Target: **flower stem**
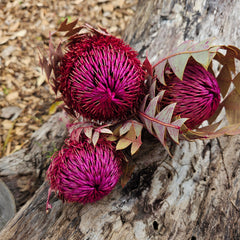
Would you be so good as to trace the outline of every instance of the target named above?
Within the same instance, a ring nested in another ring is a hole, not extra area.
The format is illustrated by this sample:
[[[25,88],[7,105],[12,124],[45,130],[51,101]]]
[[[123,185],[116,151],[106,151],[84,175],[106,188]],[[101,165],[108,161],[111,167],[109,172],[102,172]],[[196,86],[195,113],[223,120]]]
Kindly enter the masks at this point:
[[[187,51],[175,53],[162,59],[152,66],[152,68],[154,68],[161,63],[166,60],[175,56],[183,54],[188,54],[197,53],[201,52],[208,51],[212,48],[216,47],[217,46],[212,46],[207,49],[192,51]]]
[[[153,122],[155,122],[162,125],[166,127],[172,127],[170,128],[180,129],[180,126],[176,126],[168,123],[163,122],[155,118],[153,118],[140,111],[139,110],[139,114],[143,116],[145,118]]]

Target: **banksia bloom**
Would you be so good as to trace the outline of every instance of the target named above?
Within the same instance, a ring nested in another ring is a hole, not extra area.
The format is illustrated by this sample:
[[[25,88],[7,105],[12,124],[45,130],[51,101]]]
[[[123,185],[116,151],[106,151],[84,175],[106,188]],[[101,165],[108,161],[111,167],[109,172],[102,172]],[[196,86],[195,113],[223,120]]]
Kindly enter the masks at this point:
[[[61,92],[63,100],[68,107],[68,111],[80,113],[83,117],[99,121],[108,121],[125,119],[134,113],[144,95],[144,87],[145,73],[142,68],[141,63],[137,58],[137,53],[128,45],[121,40],[109,34],[103,30],[96,30],[88,25],[81,27],[88,31],[80,34],[75,34],[69,38],[65,53],[60,61],[60,66],[57,71],[55,69],[55,76],[58,75],[54,80],[55,88]]]
[[[122,171],[122,161],[123,157],[122,153],[114,150],[112,143],[100,138],[95,148],[91,142],[89,142],[87,138],[82,138],[79,142],[68,141],[64,147],[52,157],[52,161],[47,172],[47,178],[50,183],[50,191],[54,191],[58,193],[58,197],[64,201],[72,202],[89,203],[99,200],[110,193],[117,183]],[[47,201],[47,208],[49,207],[49,203]]]
[[[186,67],[183,76],[183,80],[180,80],[172,71],[169,67],[166,67],[165,76],[166,86],[159,87],[166,90],[163,98],[161,103],[165,105],[173,103],[177,103],[174,111],[174,115],[179,115],[183,118],[189,118],[185,123],[188,128],[193,129],[199,125],[205,120],[209,119],[214,113],[218,107],[220,102],[220,90],[216,78],[202,66],[199,64],[193,62],[189,62]]]

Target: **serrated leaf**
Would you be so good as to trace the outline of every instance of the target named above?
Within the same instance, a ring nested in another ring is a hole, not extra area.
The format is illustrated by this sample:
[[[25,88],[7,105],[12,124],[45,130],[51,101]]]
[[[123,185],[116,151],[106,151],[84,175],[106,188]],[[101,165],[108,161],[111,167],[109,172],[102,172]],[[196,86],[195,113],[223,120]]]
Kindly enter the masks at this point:
[[[149,92],[150,99],[154,98],[155,97],[156,87],[156,80],[154,80],[150,87]]]
[[[179,129],[171,128],[167,127],[167,130],[169,134],[173,141],[175,141],[178,145],[179,143]],[[173,125],[181,127],[188,119],[189,118],[182,118],[178,119],[171,123],[173,124]]]
[[[145,114],[151,117],[154,117],[155,115],[156,109],[158,102],[159,101],[161,96],[157,96],[153,98],[150,102],[145,111]],[[148,131],[153,134],[152,129],[152,122],[149,120],[145,118],[143,118],[143,120],[145,124]]]
[[[202,51],[204,52],[194,53],[193,52],[192,57],[206,69],[208,68],[210,62],[209,61],[209,52],[207,51]]]
[[[43,58],[39,57],[39,62],[41,67],[44,71],[48,80],[49,80],[51,75],[52,69],[52,65],[50,64],[49,63],[47,59],[45,59],[47,58],[43,56],[41,57]]]
[[[190,56],[192,55],[187,53],[185,54],[183,54],[177,55],[168,59],[168,63],[169,63],[172,70],[177,77],[182,80],[183,79],[183,75],[185,68]]]
[[[161,121],[166,123],[170,123],[172,118],[173,112],[176,105],[176,102],[165,107],[162,111],[157,114],[156,119],[160,120]],[[169,153],[168,145],[167,147],[165,137],[166,131],[166,127],[162,125],[155,122],[152,123],[152,124],[157,137],[162,144]]]
[[[222,96],[225,97],[229,89],[231,82],[231,74],[228,67],[226,66],[228,65],[224,65],[221,70],[217,78],[217,81],[221,91]]]
[[[59,29],[58,30],[58,31],[62,31],[64,32],[72,30],[76,25],[78,21],[78,19],[76,19],[76,20],[72,22],[67,24],[68,20],[68,18],[66,18],[60,25]]]
[[[240,123],[240,96],[236,90],[235,88],[228,96],[224,99],[223,104],[225,108],[228,121],[231,124],[236,124]]]
[[[94,131],[92,138],[92,142],[95,147],[99,139],[100,133],[98,131]]]
[[[161,64],[156,65],[155,70],[156,76],[157,74],[158,79],[160,82],[161,83],[164,85],[166,85],[165,80],[164,74],[165,70],[165,65],[166,67],[167,60],[165,60],[160,63]]]
[[[215,37],[211,38],[210,38],[202,41],[198,43],[193,44],[192,46],[187,49],[190,51],[201,51],[210,49],[213,43],[216,39]]]
[[[144,70],[146,70],[149,75],[153,77],[153,68],[149,61],[147,57],[146,57],[144,61],[142,66]]]
[[[145,96],[142,102],[140,107],[140,111],[144,112],[147,100],[149,96],[149,94],[145,95]]]

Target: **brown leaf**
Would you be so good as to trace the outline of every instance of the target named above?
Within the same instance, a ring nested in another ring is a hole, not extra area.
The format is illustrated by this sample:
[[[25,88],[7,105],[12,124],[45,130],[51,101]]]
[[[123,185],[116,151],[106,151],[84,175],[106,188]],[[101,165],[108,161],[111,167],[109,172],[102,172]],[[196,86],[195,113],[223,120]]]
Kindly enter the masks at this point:
[[[231,74],[227,65],[224,65],[221,70],[217,78],[217,81],[221,91],[222,96],[225,97],[229,89],[231,82],[232,78],[231,80]]]
[[[236,90],[235,88],[225,99],[224,98],[223,104],[225,108],[226,112],[227,118],[230,124],[236,124],[240,123],[240,96]]]

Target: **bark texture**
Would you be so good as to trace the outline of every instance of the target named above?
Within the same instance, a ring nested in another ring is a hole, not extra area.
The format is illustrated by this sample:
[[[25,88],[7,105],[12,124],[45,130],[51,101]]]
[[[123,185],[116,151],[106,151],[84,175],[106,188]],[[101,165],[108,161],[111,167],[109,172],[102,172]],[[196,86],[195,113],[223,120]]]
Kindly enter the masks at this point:
[[[240,136],[224,137],[208,141],[182,142],[177,146],[170,147],[174,158],[169,157],[161,145],[146,133],[143,145],[135,157],[136,167],[131,179],[123,190],[119,184],[110,195],[95,204],[84,205],[63,203],[52,195],[50,203],[54,206],[48,215],[45,211],[48,185],[45,181],[34,195],[5,227],[0,234],[0,239],[70,239],[97,240],[116,239],[141,240],[152,239],[190,239],[194,240],[219,239],[240,239]],[[193,39],[197,41],[213,36],[217,37],[221,43],[239,45],[240,5],[238,1],[210,0],[187,1],[175,0],[154,0],[148,1],[140,0],[135,18],[128,27],[125,33],[125,39],[144,57],[147,51],[151,63],[162,57],[173,47],[188,39]],[[16,176],[20,171],[14,167],[12,159],[17,160],[14,164],[19,164],[26,174],[38,171],[46,164],[46,157],[42,156],[43,150],[32,143],[28,148],[20,151],[0,162],[12,162],[8,167],[0,165],[0,174],[6,176]],[[63,141],[64,129],[56,116],[34,135],[41,142],[48,145],[58,139],[59,146]],[[46,133],[45,127],[49,124],[53,124]]]

